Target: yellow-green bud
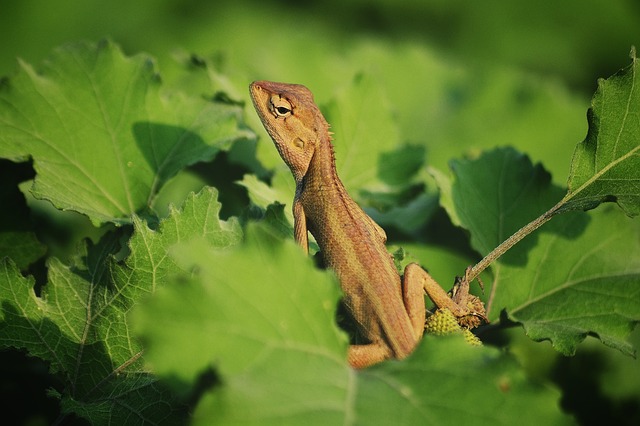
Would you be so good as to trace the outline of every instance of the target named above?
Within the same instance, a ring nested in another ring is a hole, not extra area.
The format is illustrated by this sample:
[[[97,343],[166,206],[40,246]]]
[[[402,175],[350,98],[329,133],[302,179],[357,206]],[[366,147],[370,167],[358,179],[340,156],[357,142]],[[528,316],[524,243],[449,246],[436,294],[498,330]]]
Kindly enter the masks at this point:
[[[482,346],[482,344],[481,340],[468,329],[464,329],[463,331],[463,335],[467,343],[474,346]]]
[[[436,312],[427,318],[425,325],[425,332],[439,336],[449,335],[461,331],[461,329],[454,315],[448,309],[445,308],[436,310]]]
[[[426,320],[425,325],[425,332],[433,335],[440,336],[450,335],[456,333],[462,333],[466,342],[471,345],[477,346],[481,346],[482,344],[481,340],[468,329],[460,326],[456,317],[448,309],[445,308],[441,309],[437,309],[434,314],[430,315]]]

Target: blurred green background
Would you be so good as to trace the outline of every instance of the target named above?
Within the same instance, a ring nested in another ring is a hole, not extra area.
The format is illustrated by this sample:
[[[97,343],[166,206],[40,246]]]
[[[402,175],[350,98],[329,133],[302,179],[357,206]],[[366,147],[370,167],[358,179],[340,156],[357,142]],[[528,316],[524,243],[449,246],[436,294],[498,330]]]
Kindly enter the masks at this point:
[[[340,0],[293,2],[288,1],[120,0],[49,0],[6,0],[0,8],[0,75],[6,75],[13,69],[16,56],[37,64],[54,46],[70,41],[110,37],[130,52],[146,51],[158,57],[162,63],[178,47],[204,55],[214,52],[232,55],[234,62],[258,71],[269,50],[297,38],[315,42],[329,50],[342,51],[357,37],[380,37],[395,41],[412,40],[432,46],[444,54],[466,62],[504,63],[563,79],[569,86],[591,93],[596,77],[609,75],[621,66],[620,58],[627,54],[631,45],[640,42],[640,2],[633,0],[566,0],[561,2],[550,0],[531,1],[486,0],[482,1],[444,0]],[[332,72],[326,68],[317,72]]]

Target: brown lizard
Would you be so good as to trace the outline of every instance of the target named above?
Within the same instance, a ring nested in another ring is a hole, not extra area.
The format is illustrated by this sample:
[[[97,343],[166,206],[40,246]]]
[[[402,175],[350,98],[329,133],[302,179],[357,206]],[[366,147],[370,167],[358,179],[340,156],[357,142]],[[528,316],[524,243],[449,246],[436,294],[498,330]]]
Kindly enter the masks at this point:
[[[249,86],[254,106],[264,126],[271,137],[280,155],[292,172],[296,185],[293,207],[295,240],[308,254],[308,230],[315,237],[326,265],[334,270],[340,282],[344,295],[343,303],[355,322],[361,335],[368,343],[350,345],[347,359],[354,368],[362,368],[389,358],[402,359],[409,355],[422,337],[426,313],[424,290],[438,308],[447,308],[458,318],[476,314],[467,306],[468,282],[462,280],[454,301],[431,276],[414,262],[405,267],[402,283],[391,256],[386,249],[386,233],[348,195],[336,171],[331,133],[327,122],[314,101],[312,93],[303,85],[256,81]]]

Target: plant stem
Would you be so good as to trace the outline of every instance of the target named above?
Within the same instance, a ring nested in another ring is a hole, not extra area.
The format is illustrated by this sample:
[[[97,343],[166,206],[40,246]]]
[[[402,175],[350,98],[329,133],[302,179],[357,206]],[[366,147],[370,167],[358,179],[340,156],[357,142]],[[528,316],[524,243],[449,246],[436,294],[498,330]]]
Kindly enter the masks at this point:
[[[521,228],[498,246],[488,254],[479,262],[473,267],[467,275],[468,282],[472,281],[493,262],[525,237],[540,227],[558,213],[561,207],[566,203],[566,199],[563,199],[550,209],[537,218]]]

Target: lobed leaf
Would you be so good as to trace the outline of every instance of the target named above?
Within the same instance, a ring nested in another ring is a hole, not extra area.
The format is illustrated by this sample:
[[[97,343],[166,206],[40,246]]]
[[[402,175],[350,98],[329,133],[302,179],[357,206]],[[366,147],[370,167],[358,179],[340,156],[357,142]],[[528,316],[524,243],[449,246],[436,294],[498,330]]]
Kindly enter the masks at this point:
[[[206,187],[197,194],[190,193],[185,200],[183,207],[179,210],[170,205],[170,215],[160,223],[158,230],[152,230],[138,216],[133,218],[135,232],[129,242],[131,252],[124,265],[115,265],[114,271],[122,276],[121,280],[132,280],[136,282],[143,282],[151,286],[152,292],[164,283],[171,274],[176,274],[181,270],[166,253],[173,245],[196,238],[203,238],[215,247],[226,247],[237,244],[242,239],[242,231],[237,220],[233,218],[226,222],[218,219],[221,205],[217,200],[218,191],[210,187]]]
[[[128,222],[131,214],[150,208],[155,195],[166,181],[187,165],[212,158],[219,150],[228,148],[234,140],[252,135],[240,126],[240,107],[206,101],[201,97],[163,91],[152,59],[144,55],[125,57],[113,43],[103,42],[96,45],[77,44],[59,48],[39,71],[21,61],[18,75],[0,85],[0,156],[17,161],[33,158],[36,177],[32,191],[36,197],[49,200],[60,209],[78,211],[90,217],[94,223],[111,222]]]
[[[121,424],[133,418],[138,422],[144,419],[152,423],[172,422],[183,416],[184,412],[173,396],[164,390],[142,365],[142,347],[129,336],[125,314],[139,293],[147,290],[139,283],[135,286],[130,283],[109,283],[109,274],[104,261],[113,248],[115,237],[87,250],[87,265],[69,267],[54,259],[49,264],[49,281],[43,288],[41,297],[34,295],[33,280],[23,278],[10,260],[3,260],[1,265],[0,284],[2,302],[2,316],[0,320],[0,340],[2,348],[11,347],[26,350],[29,355],[41,358],[49,363],[51,373],[58,375],[64,386],[63,394],[57,394],[62,400],[62,408],[83,406],[73,411],[97,424],[101,415]],[[157,410],[158,406],[166,407],[163,411]]]
[[[533,166],[528,157],[510,148],[499,148],[481,154],[478,158],[453,160],[449,163],[454,179],[432,168],[432,172],[441,190],[441,204],[446,210],[454,224],[469,230],[471,234],[471,246],[484,256],[525,224],[534,219],[556,203],[562,197],[562,189],[552,186],[551,177],[541,165]],[[533,244],[532,237],[520,244]]]
[[[535,340],[550,340],[555,349],[564,354],[574,354],[577,346],[586,336],[593,335],[606,345],[619,350],[628,355],[634,355],[636,350],[628,341],[629,335],[640,320],[640,224],[610,208],[588,214],[577,212],[556,217],[546,227],[548,232],[541,234],[537,245],[528,254],[527,267],[514,267],[510,265],[499,268],[499,280],[493,302],[494,312],[505,307],[511,318],[522,323],[528,335]],[[583,232],[579,231],[588,223]]]
[[[176,276],[170,285],[139,310],[135,316],[137,327],[147,342],[148,353],[157,371],[164,374],[176,359],[165,355],[168,349],[177,344],[187,348],[197,342],[200,350],[180,354],[180,358],[188,357],[176,373],[178,377],[192,380],[195,373],[214,363],[224,371],[236,372],[264,368],[269,370],[269,362],[284,355],[298,357],[312,365],[319,362],[324,367],[334,365],[344,369],[341,355],[344,339],[335,327],[321,327],[316,316],[326,319],[326,325],[333,324],[333,314],[339,293],[331,275],[317,270],[292,241],[281,242],[279,236],[266,227],[257,232],[251,225],[248,230],[250,242],[234,250],[215,250],[205,241],[196,240],[175,247],[171,255],[186,270],[198,271],[189,283]],[[319,302],[305,307],[307,298]],[[306,286],[298,285],[303,280]]]
[[[632,63],[610,78],[598,81],[598,89],[592,100],[592,105],[588,112],[589,124],[589,131],[585,140],[576,146],[574,153],[568,184],[568,192],[563,201],[562,210],[590,209],[606,201],[615,201],[630,217],[640,214],[640,78],[637,71],[640,63],[633,49],[631,53]]]
[[[2,348],[17,348],[49,362],[51,371],[61,378],[65,388],[60,394],[63,410],[73,412],[90,420],[97,425],[106,420],[119,424],[131,422],[172,423],[184,416],[184,408],[173,393],[164,388],[143,364],[141,344],[132,336],[128,313],[136,303],[163,285],[169,276],[178,272],[178,267],[167,255],[168,246],[195,237],[206,238],[209,244],[219,247],[235,244],[242,235],[237,221],[223,222],[218,219],[220,205],[216,200],[217,192],[210,188],[188,198],[182,210],[172,209],[171,217],[160,224],[160,232],[152,231],[139,219],[134,219],[135,232],[130,241],[130,254],[125,264],[116,263],[112,254],[120,250],[120,236],[112,233],[80,255],[76,265],[65,265],[53,257],[49,263],[49,277],[40,297],[35,294],[33,280],[22,277],[12,262],[4,259],[0,276],[0,301],[3,307],[0,322],[0,343]]]

